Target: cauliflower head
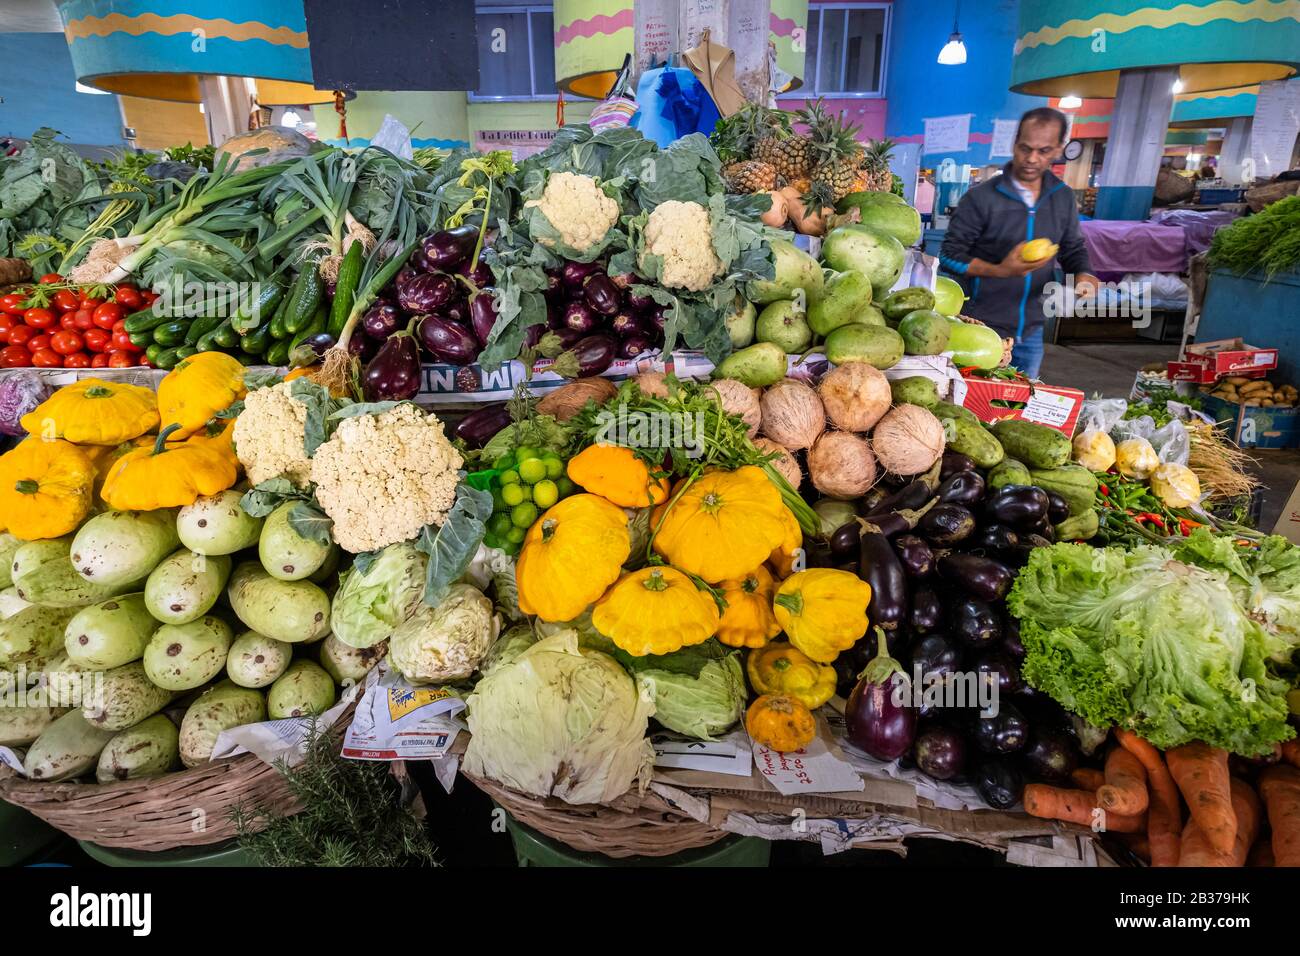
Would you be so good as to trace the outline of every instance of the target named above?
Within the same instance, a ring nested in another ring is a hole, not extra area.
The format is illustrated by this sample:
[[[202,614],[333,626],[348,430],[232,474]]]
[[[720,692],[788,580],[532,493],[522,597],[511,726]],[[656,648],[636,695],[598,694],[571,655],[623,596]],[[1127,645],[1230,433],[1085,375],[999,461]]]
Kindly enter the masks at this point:
[[[494,612],[492,602],[480,591],[468,584],[453,584],[443,601],[436,608],[420,604],[413,614],[397,626],[391,637],[389,652],[390,661],[408,681],[414,684],[459,680],[470,677],[486,656],[500,630],[500,619]]]
[[[619,216],[619,204],[603,192],[594,177],[568,172],[556,172],[549,177],[541,198],[526,202],[525,207],[537,207],[560,234],[560,241],[581,253],[596,245],[617,221]],[[537,242],[547,246],[555,245],[555,240],[540,237]]]
[[[667,287],[698,291],[709,287],[724,266],[712,248],[712,232],[709,211],[699,203],[670,200],[659,205],[650,213],[645,229],[646,246],[641,255],[641,267],[645,268],[645,257],[652,254],[663,258],[660,282]]]
[[[236,419],[233,428],[233,438],[238,459],[243,466],[250,482],[255,485],[280,476],[287,478],[298,488],[306,488],[310,480],[311,461],[305,453],[304,433],[307,407],[291,395],[292,382],[282,382],[274,386],[252,390],[245,396],[243,410]]]
[[[311,461],[310,479],[315,483],[317,501],[333,522],[333,538],[345,550],[356,554],[414,538],[426,524],[441,525],[453,505],[462,458],[445,436],[442,422],[411,404],[404,403],[376,415],[359,415],[343,420],[329,440],[319,445]]]

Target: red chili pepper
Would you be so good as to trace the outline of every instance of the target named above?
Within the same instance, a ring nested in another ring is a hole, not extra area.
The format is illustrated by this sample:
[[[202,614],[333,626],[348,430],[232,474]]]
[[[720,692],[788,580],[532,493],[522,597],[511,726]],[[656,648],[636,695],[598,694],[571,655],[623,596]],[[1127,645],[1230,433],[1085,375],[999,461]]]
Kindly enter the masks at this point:
[[[1161,516],[1154,514],[1147,514],[1152,523],[1163,529],[1167,528],[1165,520]]]
[[[1107,485],[1103,484],[1099,484],[1099,489],[1102,495],[1106,497],[1110,497],[1110,490]]]

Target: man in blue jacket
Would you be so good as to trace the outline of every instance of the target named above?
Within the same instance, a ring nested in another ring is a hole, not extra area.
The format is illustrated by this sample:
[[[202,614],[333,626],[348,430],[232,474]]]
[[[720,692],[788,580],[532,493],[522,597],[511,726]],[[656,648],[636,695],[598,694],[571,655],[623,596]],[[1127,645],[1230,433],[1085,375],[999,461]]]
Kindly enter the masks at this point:
[[[1035,263],[1023,261],[1021,250],[1028,241],[1043,238],[1059,245],[1057,256],[1078,297],[1094,295],[1097,287],[1079,225],[1075,193],[1049,171],[1063,148],[1068,124],[1065,115],[1051,108],[1038,108],[1024,114],[1018,128],[1012,161],[998,175],[966,192],[952,218],[941,251],[941,266],[959,277],[969,298],[962,311],[998,331],[1004,337],[1014,337],[1012,364],[1031,378],[1037,378],[1043,357],[1044,287],[1053,277],[1052,259]]]

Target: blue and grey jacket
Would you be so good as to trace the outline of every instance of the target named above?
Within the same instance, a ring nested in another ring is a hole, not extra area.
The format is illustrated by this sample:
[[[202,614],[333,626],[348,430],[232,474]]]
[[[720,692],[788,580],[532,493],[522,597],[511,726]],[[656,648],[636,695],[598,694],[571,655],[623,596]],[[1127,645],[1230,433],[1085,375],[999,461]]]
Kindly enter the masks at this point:
[[[1054,277],[1050,261],[1022,278],[1002,279],[966,276],[968,265],[974,257],[990,263],[1001,262],[1017,243],[1043,237],[1059,245],[1058,259],[1066,274],[1090,273],[1089,258],[1079,224],[1075,193],[1050,172],[1044,173],[1037,205],[1028,207],[1010,180],[1011,168],[1009,163],[1001,174],[973,188],[962,198],[951,220],[942,247],[940,260],[944,269],[959,278],[969,298],[962,312],[983,322],[1005,336],[1024,337],[1042,326],[1046,317],[1041,298],[1044,286]]]

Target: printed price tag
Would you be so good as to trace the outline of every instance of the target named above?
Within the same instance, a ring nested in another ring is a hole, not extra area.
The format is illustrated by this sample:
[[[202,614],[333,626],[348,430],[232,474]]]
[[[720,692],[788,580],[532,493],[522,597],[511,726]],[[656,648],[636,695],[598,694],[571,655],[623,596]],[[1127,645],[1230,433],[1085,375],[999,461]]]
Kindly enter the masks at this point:
[[[1027,402],[1021,414],[1024,420],[1057,427],[1063,426],[1067,422],[1077,400],[1072,397],[1045,392],[1040,389],[1035,391]]]

